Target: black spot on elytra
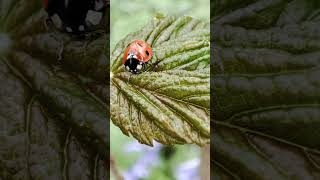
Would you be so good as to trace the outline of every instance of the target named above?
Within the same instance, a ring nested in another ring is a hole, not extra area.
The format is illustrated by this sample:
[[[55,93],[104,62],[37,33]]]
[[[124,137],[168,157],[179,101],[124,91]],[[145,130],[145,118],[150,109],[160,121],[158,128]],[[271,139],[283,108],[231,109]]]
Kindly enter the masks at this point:
[[[146,50],[146,55],[149,56],[149,52],[147,51]]]

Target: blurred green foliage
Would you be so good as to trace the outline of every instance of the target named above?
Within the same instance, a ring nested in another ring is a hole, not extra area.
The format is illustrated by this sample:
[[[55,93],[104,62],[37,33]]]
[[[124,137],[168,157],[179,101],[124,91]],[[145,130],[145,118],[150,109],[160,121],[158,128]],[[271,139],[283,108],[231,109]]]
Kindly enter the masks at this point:
[[[209,20],[210,16],[210,0],[157,0],[159,1],[151,0],[111,0],[111,50],[113,49],[117,42],[123,38],[128,34],[137,31],[159,12],[168,15],[175,15],[179,16],[186,15],[192,16],[201,19]],[[199,147],[192,145],[180,145],[176,147],[176,151],[170,160],[161,159],[160,163],[157,167],[152,169],[149,179],[154,179],[169,180],[173,178],[172,175],[168,175],[168,171],[174,171],[177,165],[182,162],[199,156]],[[143,155],[140,153],[132,152],[128,154],[124,151],[125,145],[136,140],[134,138],[125,136],[119,129],[119,128],[111,124],[111,153],[117,161],[118,168],[123,172],[133,165],[136,159]],[[111,179],[113,179],[112,174],[111,172]]]
[[[209,20],[210,16],[210,0],[147,0],[112,0],[111,3],[111,50],[115,46],[118,41],[128,34],[136,31],[148,22],[148,20],[158,13],[163,13],[167,15],[178,15],[176,16],[189,15],[201,19],[205,19]]]

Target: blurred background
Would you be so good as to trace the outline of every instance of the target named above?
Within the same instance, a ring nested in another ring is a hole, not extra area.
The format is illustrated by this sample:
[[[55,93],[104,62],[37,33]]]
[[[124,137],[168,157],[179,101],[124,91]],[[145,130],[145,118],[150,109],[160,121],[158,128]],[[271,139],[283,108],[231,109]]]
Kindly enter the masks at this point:
[[[169,15],[189,15],[201,19],[210,19],[210,0],[110,0],[111,8],[111,50],[115,46],[117,42],[129,33],[135,32],[145,25],[157,12],[163,13]]]
[[[115,163],[114,165],[122,176],[127,180],[171,180],[175,179],[180,180],[195,180],[199,179],[200,154],[200,148],[195,145],[186,145],[166,146],[156,143],[154,147],[139,144],[134,138],[125,136],[117,126],[110,125],[111,130],[110,134],[111,144],[110,150]],[[201,19],[205,19],[209,21],[210,15],[210,0],[128,0],[111,0],[111,45],[111,51],[117,42],[123,38],[128,34],[137,31],[144,25],[158,12],[169,15],[189,15]],[[111,180],[117,180],[115,174],[111,172]]]

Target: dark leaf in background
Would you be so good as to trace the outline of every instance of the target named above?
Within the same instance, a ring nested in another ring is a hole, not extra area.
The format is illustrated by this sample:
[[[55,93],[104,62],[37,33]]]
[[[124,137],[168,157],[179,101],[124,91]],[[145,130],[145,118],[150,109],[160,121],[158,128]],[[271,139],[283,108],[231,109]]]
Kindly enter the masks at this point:
[[[212,101],[213,105],[211,152],[211,175],[215,179],[320,179],[319,153],[320,147],[319,141],[320,115],[320,71],[319,66],[320,54],[320,25],[319,20],[320,2],[311,0],[248,0],[244,1],[234,0],[216,0],[211,3],[212,19],[211,23],[212,43],[212,65],[211,78],[213,97]]]
[[[79,38],[59,31],[48,29],[45,24],[46,14],[42,7],[42,2],[37,0],[26,1],[20,0],[0,0],[0,106],[0,179],[94,179],[105,179],[109,177],[108,159],[109,143],[108,94],[108,70],[109,44],[107,32],[88,36],[84,38]]]
[[[141,143],[149,145],[153,145],[153,140],[166,144],[178,144],[195,143],[199,145],[208,144],[210,136],[210,127],[209,123],[210,103],[209,73],[210,69],[209,62],[210,42],[209,23],[186,16],[178,17],[167,16],[163,17],[154,17],[147,25],[137,32],[129,35],[119,42],[113,51],[111,58],[112,63],[111,68],[112,75],[110,84],[111,88],[111,120],[121,129],[124,134],[133,136]],[[144,40],[150,44],[154,52],[152,59],[148,62],[149,66],[145,72],[135,75],[125,71],[122,62],[123,51],[127,45],[135,39],[140,39]]]

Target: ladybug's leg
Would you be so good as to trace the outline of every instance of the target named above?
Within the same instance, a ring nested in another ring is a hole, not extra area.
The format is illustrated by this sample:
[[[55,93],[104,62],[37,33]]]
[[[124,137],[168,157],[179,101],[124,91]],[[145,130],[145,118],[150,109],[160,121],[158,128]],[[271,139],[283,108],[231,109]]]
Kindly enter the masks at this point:
[[[150,63],[150,61],[149,61],[144,64],[146,65],[144,71],[154,70],[152,69],[156,68],[156,64],[154,63]]]
[[[62,63],[62,56],[64,49],[64,44],[65,43],[61,42],[61,46],[58,53],[58,62],[59,64]]]
[[[130,73],[128,79],[128,83],[130,83],[130,78],[131,80],[132,73]]]
[[[46,29],[52,29],[53,25],[53,23],[51,19],[49,18],[48,17],[45,21],[45,25]]]

